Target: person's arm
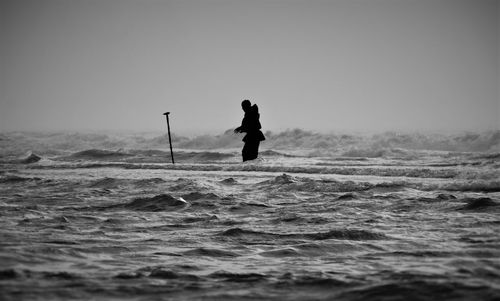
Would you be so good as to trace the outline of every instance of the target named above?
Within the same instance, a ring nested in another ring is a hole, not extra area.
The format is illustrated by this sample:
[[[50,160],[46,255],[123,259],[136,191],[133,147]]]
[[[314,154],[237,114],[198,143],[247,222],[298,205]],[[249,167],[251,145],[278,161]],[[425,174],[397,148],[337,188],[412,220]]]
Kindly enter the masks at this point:
[[[235,133],[240,133],[247,132],[247,124],[248,122],[246,116],[242,119],[242,121],[241,125],[234,130]]]

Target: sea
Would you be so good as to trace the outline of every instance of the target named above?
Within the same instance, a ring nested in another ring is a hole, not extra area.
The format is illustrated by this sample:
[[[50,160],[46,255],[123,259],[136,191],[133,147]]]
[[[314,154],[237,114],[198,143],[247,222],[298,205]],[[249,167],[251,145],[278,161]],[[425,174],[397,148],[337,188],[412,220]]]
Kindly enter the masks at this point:
[[[277,133],[267,132],[258,159],[241,163],[241,136],[228,131],[222,134],[187,137],[173,135],[173,164],[166,134],[151,132],[0,132],[0,300],[500,300],[500,132],[431,134],[390,132],[374,134],[344,133],[318,133],[296,129]]]

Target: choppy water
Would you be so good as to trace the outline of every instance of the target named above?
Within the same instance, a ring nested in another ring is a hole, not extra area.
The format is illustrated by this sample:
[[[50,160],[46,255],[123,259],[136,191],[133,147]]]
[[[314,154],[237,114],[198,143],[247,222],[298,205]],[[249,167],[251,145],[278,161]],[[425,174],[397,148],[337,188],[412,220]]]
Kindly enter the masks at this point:
[[[261,159],[251,163],[239,163],[239,154],[231,152],[181,152],[175,165],[164,163],[165,151],[122,151],[84,150],[22,159],[4,156],[0,168],[0,299],[7,300],[261,300],[498,300],[500,295],[500,191],[498,153],[464,153],[417,151],[399,156],[355,157],[351,156],[307,157],[286,156],[278,152],[263,152]]]

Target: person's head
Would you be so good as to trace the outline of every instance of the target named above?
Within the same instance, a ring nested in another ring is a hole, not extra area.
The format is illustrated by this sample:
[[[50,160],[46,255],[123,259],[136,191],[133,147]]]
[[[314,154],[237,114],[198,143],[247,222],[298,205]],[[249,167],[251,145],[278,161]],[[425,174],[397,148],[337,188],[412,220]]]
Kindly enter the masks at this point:
[[[241,104],[243,111],[247,112],[251,107],[251,102],[248,100],[243,100]]]

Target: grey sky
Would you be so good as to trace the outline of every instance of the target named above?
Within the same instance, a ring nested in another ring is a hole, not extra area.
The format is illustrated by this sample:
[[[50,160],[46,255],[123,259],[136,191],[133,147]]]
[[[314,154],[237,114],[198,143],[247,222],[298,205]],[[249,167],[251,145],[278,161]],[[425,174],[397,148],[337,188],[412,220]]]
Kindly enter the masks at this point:
[[[500,128],[499,85],[499,1],[495,0],[261,0],[243,1],[209,0],[190,1],[112,0],[1,0],[0,8],[0,130],[53,130],[112,129],[163,130],[165,126],[162,112],[171,111],[173,131],[204,131],[223,130],[237,126],[242,116],[240,101],[247,98],[259,104],[264,131],[298,127],[316,130],[479,130]]]

